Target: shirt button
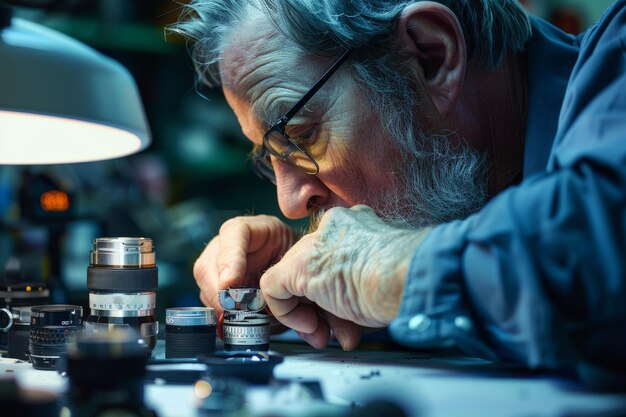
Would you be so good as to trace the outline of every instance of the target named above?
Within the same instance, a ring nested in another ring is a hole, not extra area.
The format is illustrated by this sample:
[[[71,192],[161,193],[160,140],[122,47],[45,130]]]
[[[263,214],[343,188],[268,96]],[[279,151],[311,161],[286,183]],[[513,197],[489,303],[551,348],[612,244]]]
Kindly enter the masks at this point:
[[[457,316],[454,320],[454,324],[459,330],[466,331],[466,332],[471,330],[473,326],[472,322],[468,317],[464,316]]]
[[[423,314],[419,314],[414,316],[409,320],[408,325],[409,328],[417,332],[424,332],[430,327],[431,323],[431,319],[427,315]]]

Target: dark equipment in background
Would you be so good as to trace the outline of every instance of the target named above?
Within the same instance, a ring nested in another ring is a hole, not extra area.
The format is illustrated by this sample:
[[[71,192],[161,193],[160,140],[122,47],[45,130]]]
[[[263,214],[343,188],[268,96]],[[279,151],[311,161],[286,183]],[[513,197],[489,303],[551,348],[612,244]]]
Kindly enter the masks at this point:
[[[13,357],[19,359],[25,359],[25,350],[22,355],[22,348],[17,346],[22,339],[19,335],[23,335],[24,327],[29,325],[30,317],[25,316],[26,313],[21,308],[37,305],[42,305],[48,303],[50,291],[43,282],[24,281],[21,272],[21,264],[19,259],[13,257],[8,259],[2,279],[0,282],[0,351],[9,352],[9,357]],[[9,346],[9,340],[13,331],[18,332],[13,335],[14,346],[12,350]],[[26,333],[26,345],[28,340],[28,333]],[[25,319],[28,324],[24,324]]]

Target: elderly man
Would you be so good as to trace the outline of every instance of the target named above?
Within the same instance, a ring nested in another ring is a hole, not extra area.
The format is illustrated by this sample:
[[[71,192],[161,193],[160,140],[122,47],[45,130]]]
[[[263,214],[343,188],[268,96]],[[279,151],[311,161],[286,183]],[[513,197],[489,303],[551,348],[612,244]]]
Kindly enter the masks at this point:
[[[363,327],[387,327],[398,342],[417,348],[456,344],[467,351],[532,367],[559,368],[581,363],[626,369],[626,43],[626,6],[619,0],[596,26],[577,38],[565,34],[540,19],[528,16],[515,0],[380,0],[338,1],[304,0],[194,0],[175,29],[194,40],[192,55],[202,82],[220,86],[253,147],[253,161],[259,173],[276,185],[280,209],[288,219],[312,217],[313,228],[301,237],[276,218],[260,215],[227,220],[195,264],[194,273],[204,303],[219,310],[216,291],[232,286],[261,286],[273,316],[317,349],[326,346],[331,330],[345,351],[357,347]]]

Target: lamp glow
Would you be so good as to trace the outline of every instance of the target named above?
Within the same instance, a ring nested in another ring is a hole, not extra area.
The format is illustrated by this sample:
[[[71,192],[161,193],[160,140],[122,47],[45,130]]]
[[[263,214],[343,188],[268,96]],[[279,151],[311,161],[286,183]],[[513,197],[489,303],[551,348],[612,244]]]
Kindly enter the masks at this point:
[[[141,142],[137,136],[127,131],[103,125],[82,121],[50,116],[14,112],[0,111],[0,164],[13,164],[18,165],[31,164],[87,162],[124,156],[137,152],[140,148]]]
[[[87,46],[65,35],[37,24],[13,17],[10,25],[0,29],[0,164],[17,165],[86,162],[126,156],[146,148],[150,142],[150,133],[136,85],[130,73],[118,63]]]

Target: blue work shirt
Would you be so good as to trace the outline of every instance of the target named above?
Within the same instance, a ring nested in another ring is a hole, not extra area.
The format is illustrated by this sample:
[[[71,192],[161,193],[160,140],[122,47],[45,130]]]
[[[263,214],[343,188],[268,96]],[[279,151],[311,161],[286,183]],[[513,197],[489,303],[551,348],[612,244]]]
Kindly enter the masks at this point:
[[[599,22],[577,38],[565,34],[540,19],[532,18],[533,34],[527,46],[529,108],[525,142],[524,181],[500,193],[477,213],[467,219],[436,226],[415,252],[409,270],[398,316],[390,325],[390,332],[396,341],[416,348],[455,344],[471,353],[537,368],[562,368],[584,363],[596,367],[626,370],[626,1],[617,1],[603,16]]]

